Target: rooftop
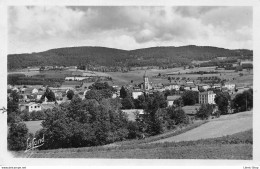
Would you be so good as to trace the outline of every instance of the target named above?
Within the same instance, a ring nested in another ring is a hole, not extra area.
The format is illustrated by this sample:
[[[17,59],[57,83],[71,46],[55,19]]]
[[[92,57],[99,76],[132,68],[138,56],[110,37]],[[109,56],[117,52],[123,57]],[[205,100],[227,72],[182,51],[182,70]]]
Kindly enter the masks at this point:
[[[173,101],[181,97],[180,95],[174,95],[172,96],[167,96],[167,100],[169,101]]]

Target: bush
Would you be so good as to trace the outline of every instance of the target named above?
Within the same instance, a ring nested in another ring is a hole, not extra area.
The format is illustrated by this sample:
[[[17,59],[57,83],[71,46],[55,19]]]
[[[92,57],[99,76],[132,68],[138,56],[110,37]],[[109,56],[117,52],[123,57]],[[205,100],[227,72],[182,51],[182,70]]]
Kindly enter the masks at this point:
[[[39,120],[44,120],[46,116],[44,112],[42,111],[33,111],[32,113],[31,111],[30,118],[30,119],[34,121]]]
[[[28,128],[27,128],[25,123],[21,123],[21,122],[19,123],[11,123],[8,134],[8,149],[11,150],[19,151],[20,150],[25,150],[26,148],[26,143],[28,135]]]
[[[208,119],[211,115],[213,111],[213,106],[209,104],[202,104],[195,116],[198,118],[202,119],[205,120],[203,119]]]

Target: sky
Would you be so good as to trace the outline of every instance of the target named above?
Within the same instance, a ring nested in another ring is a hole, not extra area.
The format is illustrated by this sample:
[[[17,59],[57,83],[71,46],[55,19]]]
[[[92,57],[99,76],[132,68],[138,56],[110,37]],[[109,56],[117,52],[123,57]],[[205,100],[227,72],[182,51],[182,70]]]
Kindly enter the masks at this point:
[[[89,6],[10,6],[8,9],[8,54],[39,52],[55,48],[81,46],[101,46],[128,50],[158,46],[183,46],[187,45],[210,46],[221,47],[231,49],[253,49],[253,11],[252,7],[238,6],[160,6],[153,7],[137,6],[97,6],[93,7]]]

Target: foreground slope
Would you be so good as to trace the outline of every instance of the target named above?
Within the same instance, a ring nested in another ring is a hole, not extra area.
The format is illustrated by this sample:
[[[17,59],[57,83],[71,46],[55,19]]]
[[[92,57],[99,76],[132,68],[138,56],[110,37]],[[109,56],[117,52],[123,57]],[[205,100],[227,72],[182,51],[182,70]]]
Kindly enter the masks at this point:
[[[153,143],[172,142],[188,141],[195,140],[211,138],[214,138],[232,134],[252,129],[253,121],[253,112],[251,111],[247,111],[249,112],[244,112],[231,115],[222,116],[219,118],[213,119],[211,120],[207,123],[200,126],[192,130],[191,130],[179,135],[164,139],[153,142]]]
[[[247,160],[253,158],[253,142],[252,119],[252,111],[248,112],[244,112],[232,115],[223,116],[220,118],[212,120],[204,124],[185,133],[172,137],[168,138],[168,140],[164,139],[152,143],[140,144],[135,144],[116,146],[104,146],[92,147],[72,148],[66,149],[44,150],[38,151],[40,150],[31,151],[26,153],[22,152],[12,152],[15,157],[38,158],[122,158],[145,159],[155,159],[153,158],[162,159],[236,159]],[[203,137],[197,137],[196,134],[208,139],[199,139]],[[195,140],[193,141],[183,141],[185,140]],[[218,137],[218,136],[225,135],[227,136]],[[207,135],[203,134],[205,133],[210,133]]]

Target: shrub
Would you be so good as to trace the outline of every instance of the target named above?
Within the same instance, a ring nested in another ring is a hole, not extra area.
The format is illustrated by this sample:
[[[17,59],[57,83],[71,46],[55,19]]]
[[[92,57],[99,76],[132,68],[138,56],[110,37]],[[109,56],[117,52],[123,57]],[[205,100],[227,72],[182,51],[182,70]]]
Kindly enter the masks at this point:
[[[25,123],[21,123],[21,122],[19,123],[11,123],[8,134],[8,149],[11,150],[19,151],[20,150],[25,150],[26,148],[26,143],[28,135],[28,128],[27,128]]]
[[[213,106],[209,104],[202,104],[195,116],[198,118],[203,119],[208,119],[211,114],[212,114],[213,110]]]

